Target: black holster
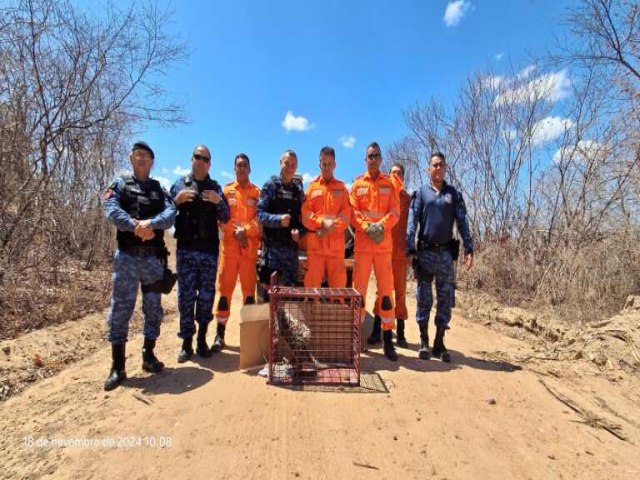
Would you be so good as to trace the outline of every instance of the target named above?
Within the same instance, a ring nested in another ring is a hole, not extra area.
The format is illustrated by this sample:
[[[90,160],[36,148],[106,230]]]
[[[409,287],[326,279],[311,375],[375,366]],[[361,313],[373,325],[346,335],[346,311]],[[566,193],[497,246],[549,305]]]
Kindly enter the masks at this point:
[[[163,265],[164,269],[162,278],[153,283],[144,285],[141,286],[142,292],[145,293],[153,292],[165,294],[169,294],[172,290],[177,280],[177,274],[173,273],[168,267],[168,257],[169,253],[165,245],[163,251],[159,252],[158,257]]]
[[[452,258],[454,262],[458,260],[460,252],[461,242],[459,239],[452,239],[450,243]]]

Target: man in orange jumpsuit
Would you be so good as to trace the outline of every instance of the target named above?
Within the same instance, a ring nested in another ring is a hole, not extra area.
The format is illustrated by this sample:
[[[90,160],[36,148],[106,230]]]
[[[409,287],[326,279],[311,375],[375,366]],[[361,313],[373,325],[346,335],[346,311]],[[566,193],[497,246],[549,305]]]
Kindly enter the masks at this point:
[[[399,200],[389,177],[380,171],[382,157],[379,145],[375,141],[366,148],[365,162],[368,171],[355,179],[350,192],[350,199],[352,210],[352,224],[355,229],[355,252],[354,285],[365,301],[372,265],[375,273],[379,297],[373,310],[379,313],[379,324],[383,330],[384,354],[391,361],[397,361],[397,355],[392,340],[392,333],[394,326],[392,254],[392,242],[391,229],[397,224],[399,217]]]
[[[343,182],[334,178],[334,172],[336,165],[334,149],[328,146],[321,149],[319,163],[321,174],[311,182],[307,190],[301,213],[303,224],[308,230],[306,237],[307,243],[307,269],[304,280],[305,287],[320,287],[325,274],[329,287],[342,288],[346,286],[346,270],[344,262],[345,241],[344,232],[350,221],[351,210],[347,188]]]
[[[392,241],[393,245],[392,262],[395,297],[395,314],[397,321],[397,346],[404,348],[409,348],[405,337],[405,322],[408,318],[408,313],[406,305],[406,291],[407,269],[408,265],[405,251],[406,241],[407,221],[411,200],[411,196],[404,188],[404,175],[405,171],[403,164],[397,162],[392,165],[390,172],[390,179],[394,187],[399,198],[400,206],[400,214],[399,221],[392,230]]]
[[[223,238],[220,256],[220,272],[218,278],[218,289],[220,295],[216,311],[217,327],[217,333],[211,350],[218,353],[225,346],[224,339],[226,326],[230,313],[231,300],[239,273],[242,292],[245,305],[255,303],[257,253],[260,243],[260,231],[257,216],[257,205],[261,189],[249,181],[250,161],[246,154],[240,153],[235,157],[234,164],[236,180],[228,183],[223,187],[223,192],[228,202],[230,211],[230,220],[223,225]]]

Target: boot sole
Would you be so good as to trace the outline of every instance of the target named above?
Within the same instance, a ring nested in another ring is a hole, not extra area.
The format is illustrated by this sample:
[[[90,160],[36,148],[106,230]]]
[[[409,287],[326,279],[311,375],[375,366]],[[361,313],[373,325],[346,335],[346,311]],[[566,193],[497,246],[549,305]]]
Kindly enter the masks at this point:
[[[142,366],[142,370],[149,373],[155,373],[153,374],[161,373],[164,369],[164,365],[163,365],[159,367],[154,367],[150,365],[143,364]]]
[[[181,363],[180,364],[188,362],[190,360],[191,360],[192,355],[187,356],[189,357],[184,357],[178,356],[177,361],[177,363]]]

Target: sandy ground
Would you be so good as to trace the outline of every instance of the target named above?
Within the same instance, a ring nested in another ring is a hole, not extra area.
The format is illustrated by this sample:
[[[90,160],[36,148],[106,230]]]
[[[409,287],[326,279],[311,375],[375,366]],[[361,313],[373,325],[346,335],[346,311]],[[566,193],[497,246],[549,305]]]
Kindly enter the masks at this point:
[[[0,374],[31,376],[30,385],[0,403],[0,478],[194,478],[330,478],[545,479],[549,478],[612,479],[640,479],[640,386],[637,371],[615,364],[605,365],[580,355],[567,359],[540,354],[540,336],[514,338],[490,327],[491,321],[465,319],[457,309],[446,341],[453,358],[452,364],[417,359],[418,330],[414,322],[408,324],[409,349],[401,349],[398,363],[387,362],[380,347],[362,353],[363,387],[354,392],[337,390],[295,389],[269,385],[253,370],[240,372],[238,310],[234,308],[228,328],[227,350],[211,358],[178,365],[175,359],[180,346],[174,294],[164,298],[166,315],[157,351],[168,368],[157,377],[141,372],[140,352],[142,340],[138,321],[133,323],[127,355],[128,382],[109,394],[101,389],[110,365],[110,347],[102,338],[106,312],[58,327],[34,332],[0,346]],[[415,303],[410,299],[409,312],[415,311]],[[237,288],[234,306],[239,305]]]

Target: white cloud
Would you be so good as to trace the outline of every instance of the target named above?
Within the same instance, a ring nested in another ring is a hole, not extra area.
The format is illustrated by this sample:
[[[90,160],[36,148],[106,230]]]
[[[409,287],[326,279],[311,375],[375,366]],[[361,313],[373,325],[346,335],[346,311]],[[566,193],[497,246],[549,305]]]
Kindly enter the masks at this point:
[[[532,131],[532,144],[535,146],[557,139],[561,136],[574,125],[571,119],[557,116],[550,116],[541,120],[534,125]]]
[[[564,147],[561,148],[554,154],[553,161],[557,164],[561,162],[565,163],[570,159],[574,161],[583,162],[586,160],[593,160],[597,155],[601,155],[605,147],[603,145],[599,144],[593,140],[581,140],[576,145]]]
[[[161,186],[167,190],[169,190],[171,187],[173,183],[167,177],[163,176],[155,176],[151,177],[154,178],[160,182]]]
[[[543,98],[548,101],[553,102],[566,98],[570,93],[570,89],[571,83],[566,70],[545,74],[534,78],[518,88],[513,89],[509,89],[498,95],[495,100],[496,104],[517,103],[522,103],[533,100]],[[526,69],[518,74],[522,76]]]
[[[231,179],[235,179],[235,175],[229,172],[222,170],[220,173],[221,177]]]
[[[345,185],[347,189],[347,191],[351,192],[351,188],[353,184],[352,182],[348,183],[345,183]]]
[[[456,26],[471,7],[471,3],[467,1],[463,0],[456,0],[456,1],[448,3],[443,19],[444,23],[448,27]]]
[[[496,53],[494,57],[496,61],[500,61],[503,57],[504,56],[504,52]]]
[[[161,168],[161,173],[164,175],[166,175],[170,173],[169,169],[168,169],[164,167]]]
[[[185,168],[179,167],[181,166],[176,166],[173,171],[173,174],[180,176],[184,176],[190,173],[191,171],[191,169]]]
[[[501,84],[506,80],[503,76],[490,76],[482,79],[483,86],[490,89],[497,90]]]
[[[316,177],[306,172],[301,174],[303,182],[305,186],[309,184],[311,180],[312,180]]]
[[[534,65],[529,65],[523,69],[517,74],[517,78],[521,79],[525,79],[529,77],[536,69],[537,67]]]
[[[345,135],[346,136],[341,136],[339,140],[343,146],[344,147],[350,149],[354,147],[356,142],[356,138],[352,135],[347,136]]]
[[[288,131],[307,131],[313,128],[315,124],[310,124],[309,120],[302,116],[295,116],[292,111],[287,111],[284,119],[281,125]]]

